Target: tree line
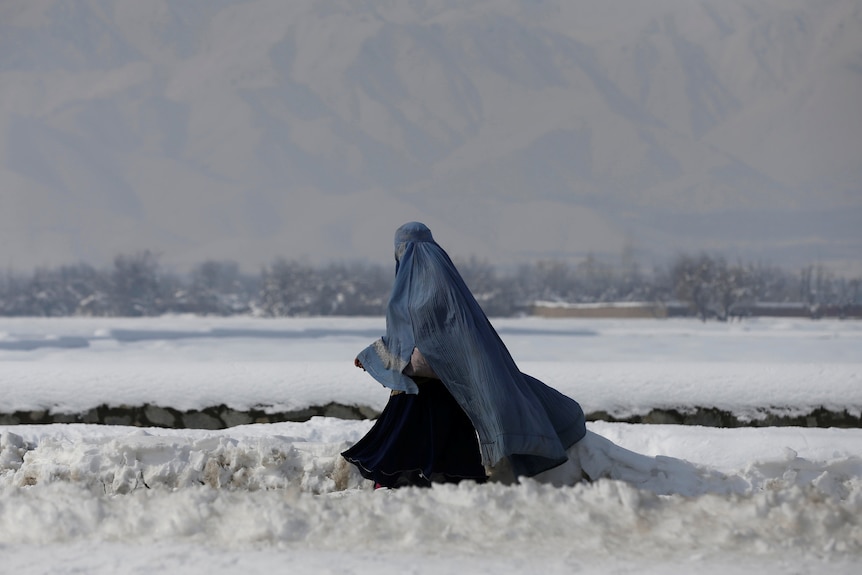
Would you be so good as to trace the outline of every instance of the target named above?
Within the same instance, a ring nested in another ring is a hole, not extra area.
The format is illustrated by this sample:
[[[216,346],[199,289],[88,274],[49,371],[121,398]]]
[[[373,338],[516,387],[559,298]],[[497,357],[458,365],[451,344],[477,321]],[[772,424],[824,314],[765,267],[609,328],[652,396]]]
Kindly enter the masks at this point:
[[[268,317],[384,314],[393,276],[392,267],[362,263],[316,265],[282,259],[275,260],[255,274],[243,273],[235,261],[205,261],[184,275],[164,270],[156,253],[147,251],[116,256],[111,267],[100,269],[84,263],[36,270],[29,275],[6,272],[0,276],[0,316],[153,316],[171,313],[227,316],[248,315]],[[813,309],[862,310],[862,279],[837,277],[816,264],[794,271],[759,263],[729,262],[722,256],[681,254],[666,265],[646,270],[629,256],[615,265],[590,257],[576,265],[548,259],[522,265],[503,271],[476,257],[454,262],[487,314],[496,317],[522,314],[535,301],[578,303],[624,302],[676,302],[694,316],[726,320],[760,302],[801,305]]]

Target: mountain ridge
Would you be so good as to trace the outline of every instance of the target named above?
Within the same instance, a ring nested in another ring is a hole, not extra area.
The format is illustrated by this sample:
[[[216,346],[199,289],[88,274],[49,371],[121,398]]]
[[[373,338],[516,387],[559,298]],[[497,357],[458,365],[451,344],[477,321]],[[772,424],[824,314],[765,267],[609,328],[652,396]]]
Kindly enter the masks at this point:
[[[106,262],[118,252],[149,248],[162,252],[166,263],[183,267],[214,256],[256,266],[276,256],[383,261],[394,228],[408,219],[423,219],[450,251],[497,261],[618,254],[632,240],[644,257],[658,258],[684,246],[796,265],[818,261],[837,267],[861,266],[862,189],[862,7],[850,0],[744,2],[522,2],[271,2],[75,2],[10,2],[0,8],[0,265],[13,268],[76,261]]]

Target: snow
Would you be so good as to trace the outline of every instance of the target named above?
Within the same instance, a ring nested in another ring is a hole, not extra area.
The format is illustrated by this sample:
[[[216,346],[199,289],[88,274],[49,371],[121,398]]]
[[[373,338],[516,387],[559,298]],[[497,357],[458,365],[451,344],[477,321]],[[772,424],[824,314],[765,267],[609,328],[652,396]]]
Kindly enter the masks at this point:
[[[79,413],[102,404],[123,405],[151,404],[189,410],[224,404],[236,410],[294,411],[335,401],[381,410],[387,398],[378,385],[351,364],[356,353],[384,331],[382,318],[317,318],[297,319],[221,318],[204,319],[185,316],[153,319],[0,319],[0,355],[5,393],[0,398],[0,412],[47,410],[56,413]],[[587,412],[603,411],[618,418],[647,413],[651,410],[698,406],[727,410],[743,420],[761,419],[768,413],[801,416],[821,407],[858,416],[862,413],[862,324],[847,321],[763,320],[732,324],[703,324],[689,320],[577,320],[526,318],[494,321],[521,368],[581,402]]]
[[[67,424],[0,427],[0,573],[217,573],[289,570],[320,573],[570,573],[574,572],[643,573],[856,573],[862,553],[862,429],[770,428],[716,428],[595,422],[571,454],[594,481],[577,483],[575,466],[516,485],[463,485],[375,492],[338,454],[368,430],[373,422],[314,418],[307,422],[241,426],[217,431]],[[351,364],[353,355],[383,328],[382,318],[265,320],[173,317],[150,319],[0,319],[0,411],[48,405],[60,411],[94,402],[167,401],[197,407],[230,400],[238,404],[307,405],[324,399],[382,405],[387,393]],[[651,406],[650,392],[682,405],[724,402],[738,409],[779,405],[796,409],[819,401],[858,410],[860,323],[771,320],[718,325],[686,320],[543,320],[524,318],[494,322],[522,369],[546,379],[587,405]]]

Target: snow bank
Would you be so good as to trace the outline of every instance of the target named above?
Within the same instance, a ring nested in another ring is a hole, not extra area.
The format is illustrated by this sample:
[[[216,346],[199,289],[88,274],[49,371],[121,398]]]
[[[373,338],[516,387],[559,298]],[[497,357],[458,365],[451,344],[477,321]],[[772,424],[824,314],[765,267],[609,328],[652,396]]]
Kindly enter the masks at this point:
[[[315,494],[328,493],[364,486],[360,476],[338,454],[365,434],[372,422],[317,417],[308,422],[243,426],[217,431],[150,429],[90,425],[0,426],[0,486],[31,486],[62,482],[78,484],[96,493],[122,494],[141,489],[160,488],[179,489],[205,485],[220,489],[252,491],[289,488]],[[748,493],[766,488],[775,478],[787,479],[790,471],[802,486],[819,477],[807,471],[812,460],[818,473],[841,473],[840,468],[856,465],[862,438],[862,430],[786,428],[754,429],[721,429],[656,425],[647,426],[593,422],[587,437],[573,448],[573,457],[590,477],[621,480],[658,494],[700,495],[707,493]],[[572,468],[570,477],[560,473],[548,478],[560,484],[574,484],[581,478],[580,468]],[[852,472],[862,477],[862,468]]]
[[[181,363],[119,362],[108,361],[95,363],[25,362],[4,364],[2,377],[6,391],[0,399],[0,412],[48,410],[57,413],[80,413],[106,402],[112,406],[150,404],[184,410],[200,409],[222,404],[237,410],[259,408],[268,412],[297,411],[311,406],[324,405],[334,400],[350,405],[365,405],[381,410],[389,398],[380,385],[346,362],[246,362],[212,363],[190,361]]]
[[[419,494],[412,490],[334,497],[314,497],[287,491],[230,492],[198,487],[178,491],[141,490],[120,498],[109,498],[66,483],[1,495],[3,540],[11,544],[42,544],[83,540],[128,541],[186,541],[233,549],[264,544],[291,545],[343,552],[410,551],[420,547],[424,553],[500,554],[524,558],[550,552],[567,556],[587,556],[597,553],[645,559],[683,555],[695,547],[706,553],[733,552],[755,555],[792,553],[846,553],[858,555],[862,552],[862,497],[858,488],[846,499],[832,498],[816,488],[784,487],[745,496],[729,497],[709,495],[694,499],[678,496],[662,497],[618,481],[604,481],[562,489],[529,482],[515,486],[441,486]],[[64,500],[77,502],[75,506],[59,504]]]
[[[226,549],[272,546],[322,552],[486,556],[522,561],[546,555],[570,567],[590,557],[651,561],[735,553],[757,558],[791,556],[862,557],[862,430],[724,430],[692,427],[592,424],[588,436],[572,451],[595,481],[560,488],[530,480],[514,486],[471,484],[375,492],[337,454],[363,434],[370,423],[317,418],[309,422],[239,427],[217,432],[69,425],[0,428],[0,543],[17,547],[93,542],[184,543]]]
[[[0,413],[45,411],[70,414],[83,413],[104,403],[110,407],[153,405],[188,411],[223,405],[237,411],[260,410],[267,413],[295,412],[330,403],[364,407],[379,413],[389,396],[368,376],[343,362],[232,362],[227,364],[192,362],[177,364],[125,363],[8,363],[3,366],[2,380],[5,392],[0,398]],[[697,406],[727,411],[743,421],[759,420],[770,414],[793,416],[805,415],[821,407],[834,412],[846,411],[857,418],[862,414],[862,364],[747,365],[712,363],[677,363],[672,365],[645,363],[581,363],[575,362],[521,362],[520,368],[579,401],[587,413],[602,412],[619,419],[646,414],[655,409],[675,409],[683,411]]]

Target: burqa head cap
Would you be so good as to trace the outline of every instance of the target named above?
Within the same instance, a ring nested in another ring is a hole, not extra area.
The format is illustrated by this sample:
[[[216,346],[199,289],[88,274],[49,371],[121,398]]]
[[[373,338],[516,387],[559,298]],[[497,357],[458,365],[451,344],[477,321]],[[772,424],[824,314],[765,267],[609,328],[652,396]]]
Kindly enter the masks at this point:
[[[408,242],[434,242],[430,229],[425,224],[418,222],[408,222],[400,227],[396,230],[394,241],[396,261],[400,261],[401,257],[404,253]]]
[[[434,241],[430,229],[424,224],[420,222],[409,222],[399,227],[396,232],[394,242],[396,247],[403,243],[410,241],[419,242],[423,242]]]

